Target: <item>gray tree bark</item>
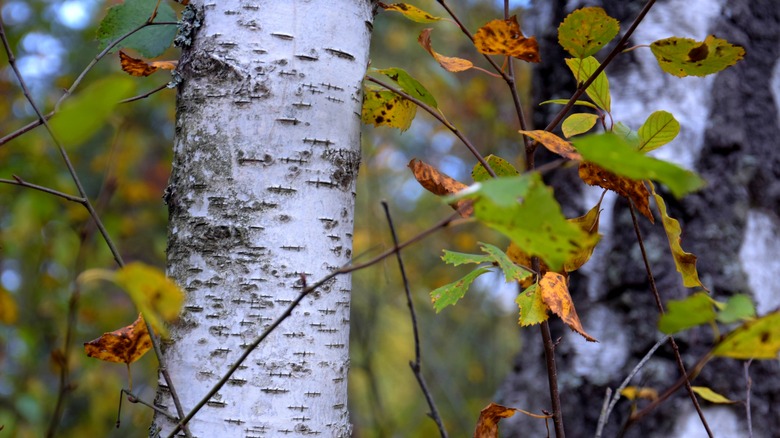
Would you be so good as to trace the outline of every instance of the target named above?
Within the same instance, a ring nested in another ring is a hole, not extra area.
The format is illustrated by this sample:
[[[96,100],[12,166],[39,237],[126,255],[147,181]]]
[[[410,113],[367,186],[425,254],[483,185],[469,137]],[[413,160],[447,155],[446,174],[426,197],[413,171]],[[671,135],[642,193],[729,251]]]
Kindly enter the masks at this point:
[[[306,278],[312,283],[350,261],[355,181],[360,157],[361,82],[366,70],[373,13],[370,0],[208,1],[192,1],[202,13],[202,23],[183,52],[179,70],[183,81],[179,88],[173,168],[166,199],[170,209],[168,273],[188,293],[184,310],[164,349],[164,358],[185,411],[194,406],[231,366],[246,347],[298,296]],[[349,436],[351,428],[347,408],[350,277],[340,276],[305,298],[290,318],[271,334],[188,425],[193,435],[203,437],[274,436]],[[175,413],[169,390],[161,379],[156,403]],[[159,414],[152,427],[166,436],[174,424]]]
[[[659,151],[661,157],[696,170],[710,182],[707,188],[680,201],[665,195],[672,216],[680,220],[683,230],[683,247],[698,256],[699,276],[719,301],[735,293],[753,293],[760,315],[780,306],[780,287],[775,280],[780,273],[780,216],[780,163],[778,106],[780,99],[780,9],[774,1],[660,0],[633,38],[632,44],[647,44],[656,39],[675,35],[699,39],[710,33],[746,48],[745,60],[709,79],[676,79],[661,72],[648,50],[634,50],[607,69],[613,96],[613,115],[636,129],[652,111],[663,109],[675,114],[683,127],[679,138]],[[614,389],[660,337],[656,327],[658,317],[625,202],[613,196],[602,215],[602,232],[608,233],[589,266],[571,280],[574,300],[586,330],[601,341],[598,345],[587,344],[561,325],[554,326],[554,335],[562,338],[557,350],[564,419],[568,436],[581,437],[594,435],[606,387]],[[538,100],[566,97],[575,87],[562,61],[554,34],[558,23],[571,10],[584,5],[561,1],[539,2],[537,14],[528,20],[542,36],[543,64],[535,87]],[[525,409],[550,409],[541,342],[535,330],[523,330],[523,349],[498,396],[504,404]],[[626,433],[630,437],[692,437],[707,436],[689,399],[683,390]],[[762,361],[751,364],[752,389],[751,408],[754,436],[774,436],[780,428],[780,418],[771,411],[780,391],[777,361]],[[654,274],[664,301],[688,295],[671,260],[665,236],[659,222],[654,227],[640,218]],[[707,386],[733,400],[745,400],[747,384],[742,361],[718,358],[707,365],[694,384]],[[743,404],[719,406],[702,401],[704,412],[715,435],[727,437],[748,436],[747,414]],[[633,381],[634,385],[664,389],[680,376],[669,346],[661,348]],[[563,182],[576,179],[575,174],[554,176],[552,181],[570,214],[579,214],[594,204],[592,191],[581,192],[580,185]],[[706,352],[713,339],[710,329],[688,331],[677,338],[688,368]],[[606,0],[598,3],[623,23],[624,30],[645,2]],[[543,423],[525,418],[511,418],[504,427],[506,436],[546,436]],[[613,412],[603,436],[616,436],[629,413],[629,403],[624,399]],[[535,124],[544,125],[550,116],[540,111]],[[585,192],[586,205],[577,200]]]

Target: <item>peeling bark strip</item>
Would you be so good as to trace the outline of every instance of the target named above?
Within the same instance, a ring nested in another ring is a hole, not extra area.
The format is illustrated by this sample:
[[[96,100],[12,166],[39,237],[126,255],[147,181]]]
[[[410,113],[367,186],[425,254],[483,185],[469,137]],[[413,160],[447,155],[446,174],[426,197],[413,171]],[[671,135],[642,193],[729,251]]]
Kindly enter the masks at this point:
[[[355,180],[360,157],[359,143],[361,83],[366,67],[372,15],[370,0],[284,1],[272,0],[251,2],[206,0],[191,2],[203,10],[203,23],[182,55],[173,168],[167,199],[170,210],[168,272],[188,293],[186,306],[163,353],[185,410],[191,409],[254,339],[267,327],[300,292],[302,275],[315,280],[350,261]],[[348,358],[350,278],[342,275],[305,299],[285,323],[275,331],[188,424],[194,436],[350,436],[350,425],[346,406]],[[166,436],[173,426],[166,417],[156,416],[153,427]],[[174,412],[168,392],[161,386],[156,403]]]

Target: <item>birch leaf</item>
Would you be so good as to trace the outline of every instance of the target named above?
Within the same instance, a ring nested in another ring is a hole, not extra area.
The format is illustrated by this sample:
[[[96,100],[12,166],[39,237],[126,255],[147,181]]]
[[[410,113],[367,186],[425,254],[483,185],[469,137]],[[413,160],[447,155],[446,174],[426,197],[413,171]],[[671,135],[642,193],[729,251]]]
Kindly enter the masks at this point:
[[[430,294],[434,308],[437,313],[446,307],[451,305],[455,305],[465,294],[474,280],[484,273],[489,272],[489,268],[478,268],[456,281],[440,287],[432,291]]]
[[[507,418],[511,417],[515,414],[516,409],[507,407],[494,403],[490,403],[488,406],[481,410],[477,425],[473,437],[476,438],[498,438],[498,424],[502,418]]]
[[[366,89],[365,88],[364,93],[361,117],[364,123],[376,126],[387,126],[404,131],[410,127],[411,123],[415,116],[417,107],[414,103],[398,95],[391,91]]]
[[[120,50],[119,53],[121,69],[132,76],[141,77],[145,77],[151,75],[159,69],[174,70],[177,66],[179,62],[174,60],[162,61],[154,61],[148,62],[144,60],[131,57]]]
[[[432,49],[430,38],[431,29],[424,29],[420,34],[418,38],[418,42],[445,70],[452,72],[458,72],[467,70],[473,68],[473,63],[465,59],[454,57],[443,56]]]
[[[488,255],[472,254],[456,252],[445,250],[443,250],[442,260],[446,263],[454,266],[458,266],[464,264],[474,264],[491,263],[494,259]]]
[[[639,150],[643,152],[648,152],[656,149],[670,142],[679,134],[680,128],[680,124],[671,113],[664,111],[656,111],[649,116],[643,125],[639,128],[638,133],[640,140],[640,145]]]
[[[560,104],[564,105],[568,103],[568,99],[554,99],[552,100],[548,100],[540,103],[539,105],[552,104]],[[575,105],[585,106],[594,109],[599,110],[599,108],[594,104],[590,102],[581,100],[577,100],[574,104]]]
[[[510,163],[506,160],[500,157],[491,154],[485,158],[485,160],[498,177],[502,177],[515,176],[519,174],[518,170]],[[471,173],[472,179],[476,182],[486,181],[492,178],[482,164],[478,162],[473,168]]]
[[[667,307],[667,312],[661,315],[658,326],[660,331],[666,334],[672,334],[703,324],[715,321],[716,317],[712,300],[705,292],[699,292],[681,300],[669,300]]]
[[[620,176],[606,170],[592,163],[580,163],[579,170],[579,177],[586,183],[593,186],[598,186],[615,192],[627,199],[630,199],[639,212],[647,218],[652,223],[654,223],[654,218],[649,206],[649,198],[650,194],[643,182],[640,180],[636,180]]]
[[[608,80],[606,74],[602,71],[586,90],[586,93],[598,107],[608,112],[611,112],[611,99]],[[600,65],[598,61],[590,56],[583,59],[575,58],[567,58],[565,61],[574,75],[578,84],[583,83],[597,70]]]
[[[130,364],[143,356],[148,350],[152,348],[152,344],[146,324],[141,313],[133,324],[114,331],[105,333],[98,338],[84,344],[86,356],[110,362]]]
[[[580,58],[584,58],[594,54],[602,48],[618,34],[620,26],[617,20],[607,15],[601,7],[586,7],[574,11],[565,18],[558,29],[558,40],[560,45],[573,56]]]
[[[514,57],[524,61],[536,63],[540,62],[538,44],[535,37],[526,38],[521,31],[516,15],[506,20],[501,19],[493,20],[480,28],[474,36],[474,43],[480,53],[492,55],[502,55]]]
[[[184,301],[184,292],[169,278],[160,269],[138,262],[134,262],[126,265],[116,272],[114,281],[127,292],[140,311],[144,314],[155,331],[159,332],[164,336],[168,336],[162,321],[172,321],[177,318]]]
[[[98,27],[96,38],[100,41],[99,50],[106,48],[115,40],[146,22],[150,17],[156,6],[157,14],[155,21],[164,22],[177,22],[176,14],[167,2],[159,2],[155,0],[127,0],[110,8]],[[159,56],[170,47],[177,32],[177,25],[158,25],[147,27],[137,32],[120,42],[111,49],[110,54],[121,48],[130,48],[136,50],[144,57],[151,58]]]
[[[745,51],[742,47],[730,44],[725,40],[717,38],[713,35],[709,35],[701,42],[687,38],[673,37],[655,41],[650,46],[652,52],[656,58],[662,70],[677,77],[694,76],[704,76],[719,72],[743,59]]]
[[[542,294],[537,284],[533,284],[517,296],[516,301],[519,307],[520,311],[518,324],[523,327],[539,324],[547,320],[549,317],[548,311],[549,309],[542,298]]]
[[[563,134],[567,138],[585,133],[595,126],[599,118],[596,114],[582,113],[577,113],[569,116],[564,120],[561,126]]]
[[[458,181],[439,171],[435,168],[417,159],[412,159],[408,165],[412,171],[415,178],[425,189],[438,196],[453,195],[469,187]],[[469,217],[474,212],[468,200],[458,200],[449,204],[458,211],[462,217]]]
[[[423,85],[404,70],[400,68],[374,69],[372,67],[371,71],[381,74],[386,76],[398,84],[401,88],[404,91],[411,96],[416,98],[434,108],[437,108],[437,103],[435,99],[427,89]]]
[[[747,295],[743,294],[737,294],[728,298],[727,302],[724,304],[716,303],[716,306],[719,307],[719,312],[717,316],[717,321],[727,324],[745,320],[755,319],[756,311],[751,298]]]
[[[379,1],[378,6],[385,10],[389,11],[398,12],[404,15],[409,20],[420,23],[429,23],[438,21],[444,19],[441,17],[434,16],[423,10],[411,5],[405,3],[385,4]]]
[[[548,131],[540,130],[527,131],[521,130],[519,132],[526,135],[545,146],[549,150],[568,159],[577,161],[583,159],[580,155],[569,142]]]
[[[541,292],[542,299],[549,309],[558,316],[573,330],[581,335],[588,341],[597,343],[596,339],[587,334],[582,327],[569,292],[566,278],[561,274],[554,272],[547,272],[539,282],[539,288]]]
[[[704,399],[710,402],[720,404],[725,404],[738,403],[735,401],[733,401],[707,387],[701,386],[692,386],[691,389],[698,395]]]
[[[776,311],[755,320],[747,322],[726,336],[713,350],[713,355],[723,357],[729,357],[737,359],[777,359],[780,348],[780,311]]]
[[[480,242],[480,247],[483,252],[487,253],[496,264],[501,268],[504,273],[506,282],[515,281],[521,281],[529,277],[533,274],[526,269],[517,265],[502,251],[499,248],[492,245]]]
[[[564,265],[565,272],[572,272],[577,270],[585,264],[590,259],[595,248],[600,240],[600,236],[598,232],[601,202],[601,198],[598,203],[584,215],[576,218],[568,219],[569,222],[576,224],[586,233],[591,237],[590,243],[580,248],[576,255],[567,261]]]

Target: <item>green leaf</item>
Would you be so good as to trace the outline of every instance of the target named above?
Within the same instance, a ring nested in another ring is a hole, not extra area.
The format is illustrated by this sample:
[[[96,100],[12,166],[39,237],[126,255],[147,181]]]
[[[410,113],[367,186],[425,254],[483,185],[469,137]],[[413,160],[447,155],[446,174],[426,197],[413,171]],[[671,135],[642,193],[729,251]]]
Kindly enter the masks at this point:
[[[376,69],[372,68],[371,71],[384,75],[388,77],[399,85],[401,89],[411,96],[420,100],[433,108],[437,108],[437,103],[435,99],[424,86],[404,70],[399,68]]]
[[[565,137],[569,138],[576,135],[582,134],[590,130],[597,122],[599,117],[595,114],[581,113],[571,115],[564,120],[562,124],[562,131]]]
[[[694,287],[699,286],[706,289],[699,279],[696,266],[697,258],[694,254],[686,252],[681,248],[681,237],[682,231],[678,221],[672,218],[668,215],[666,206],[662,197],[656,193],[653,185],[651,183],[651,190],[653,194],[661,216],[663,225],[673,257],[677,271],[681,273],[684,287]]]
[[[587,94],[598,107],[608,112],[611,112],[611,100],[609,88],[609,83],[606,74],[602,71],[586,90]],[[578,84],[584,83],[600,66],[599,62],[593,57],[588,57],[583,59],[573,58],[568,58],[565,60],[570,69],[573,73]]]
[[[673,164],[647,156],[635,150],[621,137],[612,133],[600,133],[575,138],[571,141],[586,161],[592,162],[613,173],[637,180],[655,180],[667,185],[674,195],[679,198],[686,194],[704,187],[705,181],[696,174]]]
[[[433,16],[425,11],[411,5],[403,3],[397,3],[388,5],[381,2],[377,4],[385,10],[397,12],[401,13],[409,20],[420,23],[429,23],[438,21],[444,19],[441,17]]]
[[[671,113],[664,111],[656,111],[649,116],[643,125],[639,128],[638,133],[640,140],[640,145],[639,150],[643,152],[648,152],[656,149],[672,141],[678,134],[680,130],[680,124]]]
[[[538,284],[534,284],[526,289],[516,297],[516,302],[520,308],[519,325],[524,327],[527,326],[539,324],[545,321],[549,318],[548,307],[544,302]]]
[[[364,123],[376,126],[388,126],[404,131],[408,129],[416,114],[417,106],[412,102],[398,95],[391,91],[383,91],[372,89],[364,89],[364,97],[361,118]]]
[[[568,103],[568,99],[554,99],[552,100],[548,100],[540,103],[539,105],[550,104],[560,104],[564,105]],[[576,100],[574,105],[579,105],[584,106],[598,110],[600,108],[588,101]]]
[[[618,34],[621,25],[617,20],[607,15],[601,7],[586,7],[573,12],[566,17],[558,28],[558,40],[560,45],[572,55],[578,58],[584,58],[594,54],[602,48]]]
[[[135,82],[132,78],[124,76],[114,76],[103,79],[91,84],[69,100],[65,101],[61,109],[51,120],[49,124],[57,137],[63,144],[71,146],[79,145],[89,139],[99,130],[106,125],[106,121],[112,114],[114,108],[121,99],[131,96],[135,86]]]
[[[780,350],[780,311],[775,311],[760,318],[746,323],[726,336],[713,350],[713,356],[728,357],[739,359],[776,359]]]
[[[660,331],[666,334],[672,334],[703,324],[715,321],[716,317],[712,300],[709,295],[703,292],[699,292],[681,300],[669,300],[667,307],[667,312],[661,315],[658,326]]]
[[[472,254],[456,252],[445,250],[443,250],[444,255],[441,257],[444,262],[451,265],[456,266],[464,264],[474,264],[491,263],[493,262],[493,258],[489,256],[478,254]]]
[[[478,220],[506,235],[521,249],[532,256],[538,256],[553,270],[559,270],[565,262],[576,256],[579,249],[587,245],[593,237],[584,232],[575,224],[567,222],[549,187],[544,184],[537,172],[514,177],[504,177],[478,183],[470,188],[450,197],[450,201],[462,199],[474,199],[474,214]]]
[[[125,2],[110,8],[98,27],[96,38],[99,42],[99,50],[103,50],[115,40],[143,24],[150,18],[158,0],[126,0]],[[160,56],[166,49],[170,47],[177,31],[177,25],[156,25],[147,27],[137,32],[120,42],[111,49],[111,53],[123,48],[128,48],[136,50],[143,56],[149,58]],[[160,2],[155,21],[162,22],[174,22],[178,20],[176,14],[167,2]]]
[[[437,313],[447,306],[456,304],[465,294],[475,279],[481,275],[491,270],[486,267],[476,269],[457,281],[443,286],[433,290],[430,294],[434,307]]]
[[[612,128],[612,132],[617,135],[624,139],[627,143],[635,149],[639,149],[640,141],[638,133],[632,130],[628,126],[621,122],[616,122]]]
[[[481,249],[491,257],[493,262],[495,261],[504,273],[506,282],[515,281],[521,281],[533,274],[531,272],[517,265],[501,250],[497,247],[492,245],[480,242]]]
[[[678,77],[684,77],[689,75],[698,76],[704,76],[718,72],[736,63],[744,57],[745,51],[742,47],[733,45],[722,39],[710,35],[702,42],[687,38],[673,37],[653,42],[650,47],[663,71]]]
[[[718,321],[727,324],[737,322],[743,320],[755,319],[756,313],[752,300],[748,295],[741,294],[737,294],[730,297],[724,305],[715,304],[720,308],[717,318]]]
[[[701,386],[692,386],[691,389],[697,394],[704,399],[710,402],[720,404],[737,403],[731,400],[707,387]]]
[[[514,176],[519,174],[518,170],[508,161],[500,157],[491,154],[485,158],[485,160],[498,177],[510,176]],[[471,173],[472,179],[476,182],[486,181],[493,178],[490,175],[481,163],[477,163],[473,168]]]

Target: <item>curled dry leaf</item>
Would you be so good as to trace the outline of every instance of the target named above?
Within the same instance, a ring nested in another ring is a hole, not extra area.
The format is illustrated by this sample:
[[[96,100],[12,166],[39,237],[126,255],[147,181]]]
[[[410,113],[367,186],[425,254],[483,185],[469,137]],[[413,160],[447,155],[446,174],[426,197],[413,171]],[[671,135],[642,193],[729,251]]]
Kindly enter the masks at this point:
[[[582,157],[569,142],[550,132],[542,130],[527,131],[521,130],[519,132],[526,135],[545,146],[550,151],[570,160],[581,161]]]
[[[418,37],[418,43],[445,69],[451,72],[458,72],[467,70],[473,68],[473,63],[465,59],[454,57],[450,57],[444,56],[434,51],[431,46],[430,35],[432,29],[428,28],[423,30]]]
[[[96,339],[88,342],[84,344],[85,352],[87,356],[110,362],[123,363],[129,364],[137,360],[141,357],[153,346],[143,317],[140,313],[137,319],[132,325],[124,327],[112,332],[108,332]]]
[[[480,28],[474,37],[474,44],[481,53],[486,54],[511,56],[528,62],[532,62],[536,63],[540,62],[538,44],[535,37],[526,38],[522,33],[516,16],[513,16],[506,20],[501,19],[493,20]]]
[[[408,165],[417,181],[427,190],[438,196],[445,196],[454,194],[468,187],[468,186],[442,173],[435,168],[417,159],[412,159]],[[462,199],[450,205],[459,212],[462,217],[469,217],[473,213],[473,209],[471,200]]]
[[[179,62],[174,60],[164,61],[155,61],[149,62],[131,57],[122,51],[119,51],[120,61],[122,70],[133,76],[142,77],[148,76],[160,69],[172,70],[176,68]]]
[[[405,3],[386,4],[379,1],[378,6],[385,10],[398,12],[404,15],[409,20],[421,23],[429,23],[442,20],[442,17],[433,16],[427,12],[416,7]]]
[[[580,164],[579,169],[579,176],[586,184],[599,186],[606,189],[611,190],[624,197],[633,201],[634,205],[641,214],[648,218],[651,223],[654,223],[654,218],[649,207],[649,198],[650,194],[643,181],[630,179],[610,172],[592,163],[586,162]]]
[[[501,419],[511,417],[515,414],[516,409],[503,406],[491,402],[488,406],[481,410],[478,422],[474,434],[474,438],[498,438],[498,424]]]
[[[561,274],[553,272],[547,272],[539,282],[543,300],[550,310],[561,318],[565,324],[591,342],[597,342],[597,340],[585,332],[581,324],[577,314],[572,300],[568,290],[567,280],[565,276]]]

